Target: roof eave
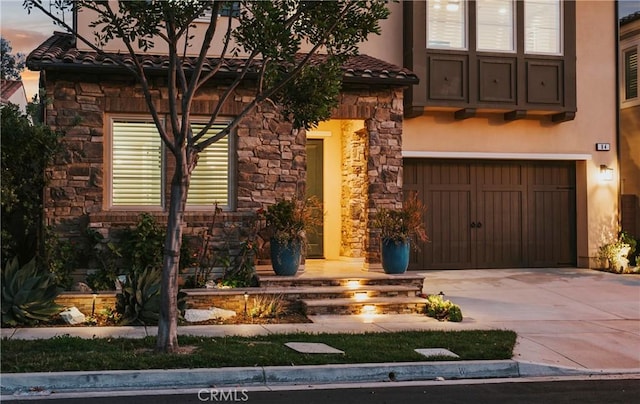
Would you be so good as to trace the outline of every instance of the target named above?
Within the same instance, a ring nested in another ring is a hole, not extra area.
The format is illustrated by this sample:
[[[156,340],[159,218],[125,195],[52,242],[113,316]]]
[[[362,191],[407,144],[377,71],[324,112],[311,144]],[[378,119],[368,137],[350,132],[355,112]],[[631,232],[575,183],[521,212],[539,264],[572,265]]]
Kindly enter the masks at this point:
[[[63,71],[74,72],[99,71],[107,74],[114,73],[119,73],[127,69],[122,66],[115,65],[109,66],[104,66],[63,63],[59,62],[49,62],[45,63],[39,62],[35,62],[31,61],[27,61],[27,66],[30,70],[39,71],[49,70],[50,71]],[[347,85],[360,84],[385,86],[404,87],[414,85],[419,83],[419,79],[415,76],[408,76],[392,78],[366,77],[361,77],[349,75],[343,76],[343,83]],[[214,76],[219,79],[235,78],[238,73],[230,71],[220,71]],[[148,72],[157,74],[166,72],[165,68],[148,67],[144,69]],[[246,78],[250,80],[256,78],[256,73],[248,73]]]

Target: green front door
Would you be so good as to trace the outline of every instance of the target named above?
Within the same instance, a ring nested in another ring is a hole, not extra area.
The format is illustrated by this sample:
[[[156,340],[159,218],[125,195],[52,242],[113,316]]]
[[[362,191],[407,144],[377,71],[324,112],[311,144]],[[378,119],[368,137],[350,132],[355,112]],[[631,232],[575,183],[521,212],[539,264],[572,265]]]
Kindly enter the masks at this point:
[[[307,154],[307,174],[306,197],[316,196],[322,204],[323,201],[323,139],[308,139],[306,148]],[[312,231],[308,235],[309,248],[307,252],[307,257],[312,258],[324,258],[323,239],[323,226],[319,225]]]

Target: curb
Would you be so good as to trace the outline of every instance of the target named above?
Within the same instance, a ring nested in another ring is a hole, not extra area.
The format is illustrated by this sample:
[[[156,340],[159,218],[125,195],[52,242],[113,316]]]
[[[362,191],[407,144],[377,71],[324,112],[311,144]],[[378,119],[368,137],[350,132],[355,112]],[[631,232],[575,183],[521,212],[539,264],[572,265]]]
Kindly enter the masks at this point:
[[[640,373],[640,369],[628,370],[596,370],[560,367],[510,360],[493,360],[491,361],[461,361],[378,363],[335,365],[248,367],[211,368],[207,369],[142,370],[33,373],[2,374],[0,389],[1,395],[22,394],[31,391],[68,392],[94,390],[123,390],[177,388],[204,388],[238,386],[301,385],[337,384],[375,382],[394,382],[463,379],[485,379],[554,376],[568,376],[619,373]]]

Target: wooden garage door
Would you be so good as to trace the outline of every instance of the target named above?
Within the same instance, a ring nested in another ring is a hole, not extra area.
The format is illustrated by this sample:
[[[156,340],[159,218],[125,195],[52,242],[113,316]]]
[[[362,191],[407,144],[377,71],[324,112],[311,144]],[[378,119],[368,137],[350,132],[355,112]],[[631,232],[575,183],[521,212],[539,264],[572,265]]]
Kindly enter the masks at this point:
[[[404,190],[416,192],[424,200],[428,208],[425,218],[430,241],[420,246],[420,251],[412,254],[410,269],[500,268],[513,267],[549,267],[575,265],[575,164],[571,162],[455,161],[442,160],[404,159]]]

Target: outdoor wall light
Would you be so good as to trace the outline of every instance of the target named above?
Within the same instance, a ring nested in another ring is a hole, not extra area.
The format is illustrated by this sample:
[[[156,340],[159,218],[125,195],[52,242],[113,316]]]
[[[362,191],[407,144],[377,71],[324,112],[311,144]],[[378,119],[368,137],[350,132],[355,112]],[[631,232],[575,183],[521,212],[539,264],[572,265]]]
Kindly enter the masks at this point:
[[[606,165],[602,164],[601,166],[600,164],[600,177],[601,181],[612,181],[613,179],[613,168],[611,168]]]
[[[359,287],[360,285],[360,281],[356,280],[348,280],[346,284],[347,288],[351,289],[355,289]]]
[[[445,294],[442,292],[444,291],[440,291],[438,294],[439,298],[440,297],[443,301],[445,297]]]

